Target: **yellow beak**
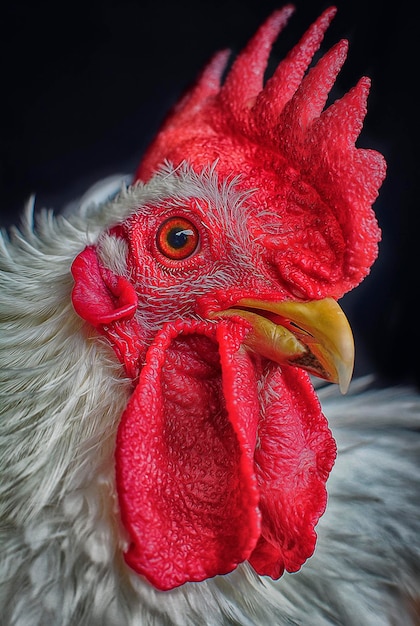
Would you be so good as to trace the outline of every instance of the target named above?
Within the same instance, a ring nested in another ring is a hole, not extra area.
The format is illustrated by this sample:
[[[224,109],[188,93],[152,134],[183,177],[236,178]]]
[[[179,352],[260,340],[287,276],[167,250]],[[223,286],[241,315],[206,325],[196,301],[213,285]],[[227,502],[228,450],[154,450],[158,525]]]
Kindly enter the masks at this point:
[[[302,368],[319,377],[339,385],[342,393],[347,392],[353,372],[354,360],[354,344],[352,332],[347,319],[341,308],[333,298],[328,298],[305,303],[292,301],[273,302],[254,299],[242,299],[229,309],[213,313],[211,317],[228,316],[244,318],[253,327],[243,343],[246,347],[279,364],[286,363]]]

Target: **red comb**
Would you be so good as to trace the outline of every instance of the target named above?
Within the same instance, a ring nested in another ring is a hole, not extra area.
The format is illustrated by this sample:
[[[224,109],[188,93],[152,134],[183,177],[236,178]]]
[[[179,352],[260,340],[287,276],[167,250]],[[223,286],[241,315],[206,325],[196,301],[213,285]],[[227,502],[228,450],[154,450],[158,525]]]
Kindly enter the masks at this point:
[[[269,228],[261,217],[258,236],[262,238],[283,280],[308,297],[340,296],[364,279],[376,257],[380,231],[371,208],[385,175],[385,161],[377,151],[356,148],[355,143],[362,129],[370,83],[365,77],[339,100],[324,110],[330,92],[347,54],[347,41],[339,41],[308,71],[309,66],[336,11],[334,7],[329,8],[316,20],[282,62],[264,86],[264,75],[271,46],[293,11],[290,4],[268,18],[235,61],[222,86],[220,81],[228,59],[228,52],[219,52],[204,70],[196,84],[172,111],[146,153],[135,178],[147,181],[167,160],[176,166],[185,161],[198,171],[214,163],[220,176],[240,175],[239,187],[255,190],[252,200],[262,211],[271,212]],[[294,248],[302,250],[302,245],[308,249],[308,256],[296,255]],[[273,214],[279,215],[277,230],[273,223]]]

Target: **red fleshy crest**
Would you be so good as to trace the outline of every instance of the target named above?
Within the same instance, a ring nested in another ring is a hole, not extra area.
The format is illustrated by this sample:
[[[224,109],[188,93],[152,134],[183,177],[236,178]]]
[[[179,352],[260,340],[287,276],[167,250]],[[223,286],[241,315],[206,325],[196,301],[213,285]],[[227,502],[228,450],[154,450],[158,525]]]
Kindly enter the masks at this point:
[[[269,261],[277,266],[280,278],[288,288],[294,288],[307,298],[340,297],[359,283],[367,274],[377,255],[380,232],[372,207],[385,174],[385,161],[377,151],[356,148],[355,143],[361,130],[365,114],[369,81],[364,79],[338,101],[323,110],[347,53],[347,41],[341,41],[332,48],[307,72],[309,65],[335,12],[335,7],[327,9],[310,28],[263,87],[263,77],[271,44],[288,19],[292,9],[288,6],[269,17],[235,61],[224,83],[220,85],[226,54],[218,54],[205,70],[195,86],[174,109],[147,151],[135,177],[147,181],[166,159],[177,166],[185,160],[198,171],[216,161],[220,176],[240,175],[239,185],[245,189],[255,189],[252,200],[262,211],[259,224],[255,226],[258,236],[275,234],[271,240]],[[309,241],[323,240],[321,257],[291,254],[290,250],[301,247],[306,222],[312,223]]]
[[[293,96],[300,84],[311,62],[314,55],[319,48],[325,33],[336,12],[336,8],[332,7],[323,13],[308,29],[301,39],[298,45],[293,48],[279,64],[272,77],[268,79],[266,84],[258,96],[254,110],[254,114],[256,121],[256,127],[264,134],[277,124],[278,118],[285,105]]]

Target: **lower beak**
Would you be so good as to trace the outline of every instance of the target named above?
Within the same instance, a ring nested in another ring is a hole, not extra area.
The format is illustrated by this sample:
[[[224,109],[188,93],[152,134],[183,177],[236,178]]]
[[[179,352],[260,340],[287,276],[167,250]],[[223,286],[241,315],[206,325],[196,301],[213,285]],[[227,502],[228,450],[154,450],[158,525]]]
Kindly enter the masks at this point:
[[[291,301],[273,302],[254,299],[241,299],[232,308],[212,314],[212,317],[227,316],[243,318],[251,325],[251,330],[243,343],[247,348],[279,364],[286,363],[306,370],[310,373],[334,383],[338,383],[343,394],[347,392],[353,372],[354,358],[354,343],[351,328],[343,311],[334,299],[328,298],[304,303]]]

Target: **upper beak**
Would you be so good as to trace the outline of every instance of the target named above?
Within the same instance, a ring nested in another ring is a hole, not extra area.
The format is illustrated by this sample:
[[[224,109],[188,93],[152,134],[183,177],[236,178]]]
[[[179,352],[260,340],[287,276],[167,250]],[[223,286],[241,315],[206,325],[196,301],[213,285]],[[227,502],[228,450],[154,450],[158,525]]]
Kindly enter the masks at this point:
[[[244,342],[246,347],[278,363],[286,363],[302,368],[319,377],[338,384],[342,393],[347,392],[353,372],[354,360],[354,343],[351,328],[343,311],[334,299],[330,298],[307,302],[286,301],[274,302],[246,298],[240,300],[231,308],[213,313],[211,317],[230,316],[244,318],[252,327]]]

